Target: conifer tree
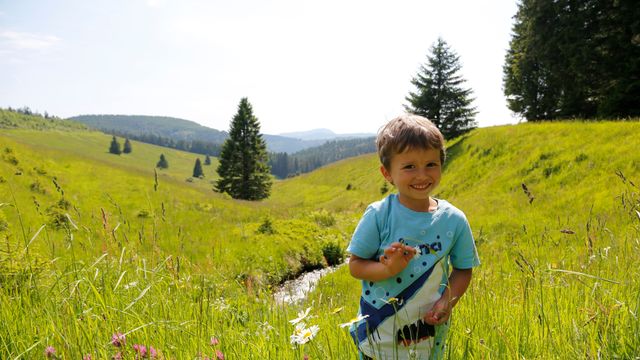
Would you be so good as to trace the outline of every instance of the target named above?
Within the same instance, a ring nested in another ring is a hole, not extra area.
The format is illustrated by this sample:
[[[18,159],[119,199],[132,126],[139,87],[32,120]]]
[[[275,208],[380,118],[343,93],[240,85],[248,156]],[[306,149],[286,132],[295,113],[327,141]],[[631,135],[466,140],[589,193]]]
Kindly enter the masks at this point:
[[[509,107],[512,111],[530,121],[578,118],[582,119],[640,117],[640,21],[640,6],[634,1],[521,0],[518,5],[510,43],[503,68],[503,89]]]
[[[110,146],[109,151],[109,153],[114,154],[120,155],[122,151],[121,150],[120,144],[117,140],[115,136],[113,136]]]
[[[123,149],[123,153],[127,154],[132,152],[132,147],[130,142],[128,138],[126,138]]]
[[[260,125],[257,118],[253,114],[252,107],[247,98],[243,98],[240,102],[237,114],[233,117],[230,128],[229,136],[223,145],[219,158],[219,164],[217,171],[220,177],[216,184],[216,191],[225,192],[235,199],[256,200],[264,199],[269,196],[272,182],[269,168],[265,142],[260,133]]]
[[[166,169],[169,167],[168,161],[166,159],[164,155],[165,154],[161,154],[160,156],[160,160],[158,162],[156,166],[157,168]]]
[[[209,155],[207,154],[204,161],[204,165],[211,165],[211,160]]]
[[[421,67],[418,73],[411,82],[416,88],[416,92],[410,92],[405,99],[410,103],[404,107],[409,112],[426,117],[436,125],[447,139],[451,139],[475,128],[477,124],[474,118],[477,112],[471,104],[474,99],[470,97],[473,90],[461,87],[465,81],[459,74],[461,67],[459,57],[441,37],[431,48],[430,53],[427,57],[427,63]]]
[[[194,168],[193,171],[193,177],[195,177],[199,178],[204,176],[204,175],[201,162],[199,158],[197,158],[195,162]]]

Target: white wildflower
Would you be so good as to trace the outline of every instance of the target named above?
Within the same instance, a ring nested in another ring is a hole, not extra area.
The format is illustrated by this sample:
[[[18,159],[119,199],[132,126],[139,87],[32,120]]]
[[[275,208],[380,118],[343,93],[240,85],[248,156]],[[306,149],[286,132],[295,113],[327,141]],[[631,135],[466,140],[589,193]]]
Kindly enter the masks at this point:
[[[298,313],[298,317],[289,321],[290,323],[294,325],[300,322],[306,318],[309,314],[311,307],[309,307],[304,311],[302,311]]]
[[[314,325],[307,328],[302,324],[297,324],[296,328],[290,338],[292,344],[296,344],[301,345],[306,343],[312,340],[317,334],[320,329],[318,325]]]
[[[350,321],[339,325],[340,328],[348,327],[363,320],[368,317],[370,316],[368,315],[364,315],[359,314],[356,318],[351,319]]]

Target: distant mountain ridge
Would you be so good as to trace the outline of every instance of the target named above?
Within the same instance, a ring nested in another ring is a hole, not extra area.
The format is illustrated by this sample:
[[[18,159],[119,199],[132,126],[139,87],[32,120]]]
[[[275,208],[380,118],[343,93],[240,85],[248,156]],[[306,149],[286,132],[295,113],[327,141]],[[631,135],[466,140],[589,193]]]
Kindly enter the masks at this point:
[[[146,135],[151,135],[169,138],[178,141],[202,141],[222,145],[228,136],[227,132],[203,126],[193,121],[177,118],[161,116],[129,115],[81,115],[68,118],[71,120],[80,122],[90,127],[110,133],[125,133],[139,136]],[[330,140],[345,137],[345,135],[338,135],[327,129],[323,129],[325,135],[334,134],[329,137],[319,137],[314,130],[307,132],[301,132],[302,137],[293,137],[278,135],[263,134],[268,150],[272,152],[279,152],[292,153],[309,148],[321,145]],[[309,133],[306,137],[303,133]]]
[[[350,139],[357,138],[370,137],[375,136],[375,134],[369,133],[360,133],[338,134],[329,129],[323,128],[319,128],[306,131],[294,132],[280,133],[279,135],[281,136],[300,139],[303,140],[331,140],[339,138],[344,139]]]

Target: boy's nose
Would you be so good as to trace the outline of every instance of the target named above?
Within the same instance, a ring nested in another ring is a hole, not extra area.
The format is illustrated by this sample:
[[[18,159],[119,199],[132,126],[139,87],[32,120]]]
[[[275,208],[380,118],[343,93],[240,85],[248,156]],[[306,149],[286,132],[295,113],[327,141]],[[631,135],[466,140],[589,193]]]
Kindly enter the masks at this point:
[[[417,172],[417,177],[420,178],[428,178],[430,176],[428,172],[428,169],[419,169],[418,174]]]

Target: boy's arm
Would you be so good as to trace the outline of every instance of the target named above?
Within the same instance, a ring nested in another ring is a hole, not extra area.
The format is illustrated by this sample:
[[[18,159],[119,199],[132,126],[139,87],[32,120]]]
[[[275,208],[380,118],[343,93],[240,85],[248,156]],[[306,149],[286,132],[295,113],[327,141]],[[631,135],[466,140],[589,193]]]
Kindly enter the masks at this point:
[[[384,255],[380,256],[379,261],[368,259],[364,259],[352,254],[349,261],[349,267],[351,275],[358,279],[369,281],[378,281],[385,280],[401,272],[408,264],[411,259],[416,253],[415,249],[411,247],[394,241],[389,247],[384,250]]]
[[[428,324],[437,325],[447,322],[451,314],[452,308],[456,305],[460,298],[466,291],[470,283],[472,276],[472,269],[459,269],[453,268],[452,272],[449,277],[448,285],[440,299],[436,302],[431,310],[425,315],[424,319]]]

